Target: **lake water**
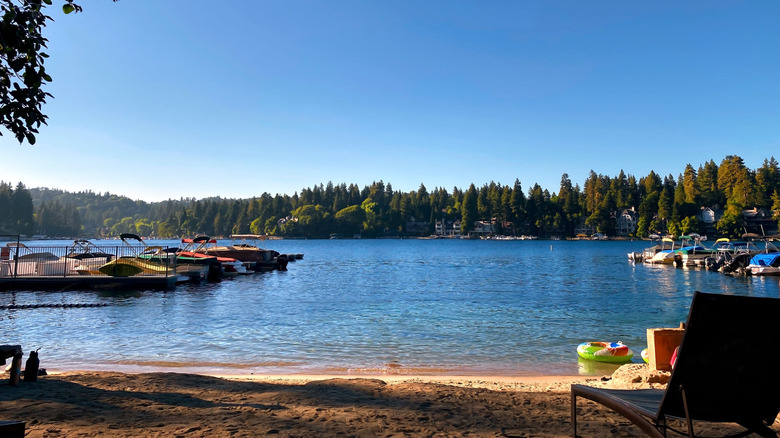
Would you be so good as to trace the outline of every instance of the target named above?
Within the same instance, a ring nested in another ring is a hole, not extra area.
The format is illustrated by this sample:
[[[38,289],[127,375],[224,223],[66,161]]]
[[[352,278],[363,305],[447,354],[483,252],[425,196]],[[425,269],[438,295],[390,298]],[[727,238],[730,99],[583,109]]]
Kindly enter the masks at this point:
[[[402,373],[469,375],[598,374],[609,371],[577,359],[576,345],[586,341],[623,341],[638,353],[646,346],[646,328],[675,327],[685,320],[694,290],[754,296],[780,297],[779,278],[733,277],[705,270],[630,264],[625,254],[649,246],[647,242],[557,241],[383,240],[271,240],[265,245],[282,253],[305,253],[305,259],[290,263],[288,271],[242,276],[213,283],[179,285],[173,291],[78,291],[50,292],[28,291],[0,292],[0,304],[105,303],[105,307],[0,310],[2,344],[20,344],[26,352],[40,347],[41,367],[59,370],[191,371],[239,374],[296,373]],[[149,241],[150,245],[177,245],[174,241]]]

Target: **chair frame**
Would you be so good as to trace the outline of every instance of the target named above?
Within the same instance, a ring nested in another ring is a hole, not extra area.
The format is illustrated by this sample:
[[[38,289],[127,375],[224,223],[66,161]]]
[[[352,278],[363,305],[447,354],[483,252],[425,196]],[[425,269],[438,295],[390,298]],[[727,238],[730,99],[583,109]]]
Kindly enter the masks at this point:
[[[780,362],[780,299],[702,293],[697,291],[694,295],[676,364],[666,389],[612,390],[579,385],[571,385],[572,434],[577,438],[577,396],[592,400],[624,416],[649,436],[658,438],[665,437],[667,430],[685,434],[666,425],[667,418],[685,419],[688,437],[695,437],[693,421],[726,422],[739,424],[748,430],[731,436],[736,437],[754,433],[764,437],[778,437],[769,427],[780,412],[780,374],[775,371],[776,364]],[[745,352],[754,352],[763,347],[765,356],[751,360]],[[721,385],[713,384],[713,379],[728,377]]]

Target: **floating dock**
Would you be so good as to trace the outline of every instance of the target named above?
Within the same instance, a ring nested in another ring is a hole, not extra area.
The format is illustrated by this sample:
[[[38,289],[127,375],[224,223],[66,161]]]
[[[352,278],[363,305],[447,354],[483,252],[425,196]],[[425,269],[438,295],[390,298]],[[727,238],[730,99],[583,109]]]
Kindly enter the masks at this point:
[[[56,290],[105,288],[144,289],[158,289],[167,290],[174,289],[181,277],[177,275],[165,276],[136,276],[126,277],[96,276],[34,276],[0,277],[0,290],[16,290],[21,289],[44,290]]]

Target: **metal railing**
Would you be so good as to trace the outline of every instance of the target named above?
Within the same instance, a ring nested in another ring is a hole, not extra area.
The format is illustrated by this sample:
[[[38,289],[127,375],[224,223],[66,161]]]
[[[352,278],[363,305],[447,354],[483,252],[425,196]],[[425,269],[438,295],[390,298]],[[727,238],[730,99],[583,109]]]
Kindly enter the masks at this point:
[[[100,276],[168,276],[175,275],[176,260],[174,252],[165,251],[169,248],[121,245],[111,246],[95,245],[87,241],[77,241],[67,246],[28,246],[17,240],[1,244],[0,249],[0,278],[37,277]]]

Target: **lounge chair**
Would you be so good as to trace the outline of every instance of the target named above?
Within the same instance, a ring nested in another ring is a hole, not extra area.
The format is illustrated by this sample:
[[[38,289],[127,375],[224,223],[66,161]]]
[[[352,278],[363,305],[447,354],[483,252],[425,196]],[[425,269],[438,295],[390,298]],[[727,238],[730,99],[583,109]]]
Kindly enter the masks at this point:
[[[778,437],[770,428],[780,411],[780,308],[780,299],[723,295],[696,292],[691,305],[685,331],[678,352],[677,361],[665,390],[610,390],[578,385],[571,386],[572,435],[577,436],[576,397],[583,397],[604,405],[622,415],[652,437],[665,437],[667,430],[675,430],[667,426],[667,418],[672,417],[686,420],[688,437],[694,437],[693,421],[736,423],[748,429],[735,437],[753,433],[765,437]]]
[[[24,438],[25,434],[25,422],[17,421],[0,421],[0,435],[4,438]]]

